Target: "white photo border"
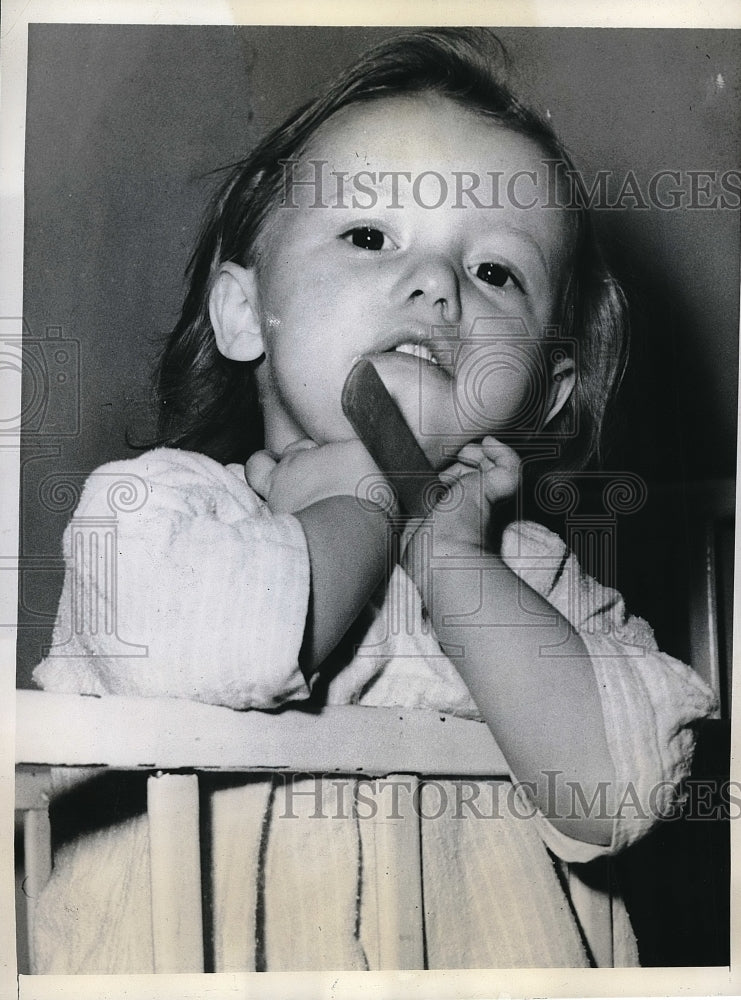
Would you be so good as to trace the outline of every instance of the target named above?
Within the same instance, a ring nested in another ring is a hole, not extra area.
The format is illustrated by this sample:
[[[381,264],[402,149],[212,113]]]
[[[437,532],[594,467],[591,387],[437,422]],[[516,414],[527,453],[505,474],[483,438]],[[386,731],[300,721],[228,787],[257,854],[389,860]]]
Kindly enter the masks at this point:
[[[351,3],[254,0],[76,0],[5,0],[2,8],[0,84],[0,189],[2,200],[0,222],[0,316],[20,318],[23,314],[23,173],[28,25],[32,23],[229,24],[342,25],[483,24],[524,27],[676,27],[741,28],[741,6],[720,3],[676,2],[629,3],[616,1],[606,6],[572,0],[528,3],[462,0],[364,0]],[[380,996],[442,998],[536,996],[704,996],[741,994],[739,967],[741,936],[732,934],[732,963],[730,969],[542,970],[372,973],[248,974],[243,975],[95,977],[16,976],[13,907],[6,902],[13,899],[13,802],[15,630],[3,627],[0,631],[2,666],[0,698],[0,871],[5,917],[0,923],[0,995],[37,1000],[54,997],[169,998],[192,1000],[250,997],[347,997]],[[0,487],[2,494],[0,601],[4,621],[14,620],[18,578],[10,566],[17,550],[19,473],[18,442],[5,440],[0,450]],[[20,413],[20,379],[3,375],[4,408]],[[732,929],[739,930],[739,877],[737,864],[733,870]],[[733,823],[732,853],[739,855],[741,830]],[[737,591],[734,620],[736,636],[741,623]],[[733,755],[738,776],[739,744],[735,738]],[[736,559],[741,556],[737,532]]]

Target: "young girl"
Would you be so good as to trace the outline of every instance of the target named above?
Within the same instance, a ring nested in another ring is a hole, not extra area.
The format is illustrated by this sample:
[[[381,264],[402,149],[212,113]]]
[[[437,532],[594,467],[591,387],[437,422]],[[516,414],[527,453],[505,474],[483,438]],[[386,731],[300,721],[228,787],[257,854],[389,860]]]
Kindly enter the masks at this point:
[[[494,73],[496,46],[480,29],[410,33],[379,46],[259,144],[219,191],[192,261],[188,297],[160,367],[162,447],[92,474],[67,535],[109,512],[110,487],[117,479],[140,490],[138,502],[117,513],[116,634],[73,619],[74,610],[105,600],[98,566],[70,561],[54,637],[66,656],[50,656],[36,669],[35,680],[48,690],[183,697],[243,709],[271,709],[294,701],[420,707],[482,719],[489,725],[520,787],[491,781],[494,817],[464,822],[453,808],[422,823],[426,954],[429,967],[580,966],[591,962],[551,855],[576,863],[622,850],[675,805],[693,750],[692,725],[711,710],[712,696],[690,669],[658,651],[648,625],[626,615],[619,595],[586,578],[561,540],[540,525],[506,516],[521,481],[521,457],[557,451],[564,468],[583,466],[596,455],[605,408],[625,363],[622,295],[603,263],[586,211],[571,201],[563,179],[571,161],[547,124],[516,100]],[[337,783],[326,780],[312,797],[263,779],[237,780],[210,792],[210,888],[214,969],[374,968],[376,943],[371,859],[355,816],[339,808]],[[75,839],[61,849],[38,909],[38,972],[151,972],[146,819],[136,815]],[[357,358],[370,358],[429,460],[449,483],[449,495],[407,527],[399,564],[387,566],[390,519],[399,513],[372,501],[379,472],[342,411],[342,388]],[[617,965],[636,962],[635,944],[623,911],[616,911]],[[147,657],[122,655],[121,639],[147,647]]]

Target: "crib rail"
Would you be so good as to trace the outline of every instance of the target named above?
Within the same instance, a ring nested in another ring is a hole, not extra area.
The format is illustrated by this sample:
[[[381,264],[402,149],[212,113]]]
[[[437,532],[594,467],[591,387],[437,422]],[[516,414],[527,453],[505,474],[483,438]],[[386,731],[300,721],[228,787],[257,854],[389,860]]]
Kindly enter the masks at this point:
[[[102,698],[34,691],[17,691],[16,763],[79,766],[103,765],[125,769],[183,769],[245,771],[355,772],[377,776],[395,772],[451,774],[464,773],[474,776],[509,775],[508,767],[489,729],[481,723],[427,711],[330,705],[319,713],[293,709],[275,712],[238,712],[216,706],[176,699],[108,696]]]
[[[450,774],[472,776],[508,776],[507,765],[488,728],[480,723],[425,711],[336,706],[315,713],[293,709],[276,712],[242,712],[181,700],[109,696],[103,698],[20,690],[17,694],[16,807],[24,812],[24,843],[28,867],[26,885],[30,942],[35,898],[51,874],[51,857],[48,806],[52,793],[52,767],[66,789],[103,768],[149,770],[147,801],[150,841],[155,969],[159,972],[197,972],[203,970],[203,936],[200,874],[198,776],[200,771],[324,773],[340,773],[404,779],[407,786],[420,774]],[[398,798],[402,821],[377,825],[374,838],[378,869],[384,876],[379,883],[379,902],[385,915],[379,958],[383,969],[423,968],[421,865],[418,820],[413,811],[413,795]]]
[[[68,788],[101,769],[148,770],[147,809],[149,818],[155,970],[159,972],[201,972],[204,963],[199,834],[198,772],[339,773],[404,781],[408,789],[425,776],[509,778],[508,765],[486,725],[429,711],[337,706],[314,712],[292,709],[276,712],[243,712],[180,700],[107,696],[103,698],[20,690],[17,694],[16,808],[24,812],[29,944],[33,942],[34,901],[50,875],[52,862],[48,805],[56,787]],[[414,794],[399,795],[399,817],[393,824],[383,820],[384,809],[377,809],[373,834],[378,873],[378,901],[383,913],[378,958],[380,969],[419,969],[424,967],[422,884],[419,818],[414,807]],[[609,895],[591,877],[588,885],[581,882],[575,865],[568,876],[585,935],[598,965],[612,965],[612,931]]]

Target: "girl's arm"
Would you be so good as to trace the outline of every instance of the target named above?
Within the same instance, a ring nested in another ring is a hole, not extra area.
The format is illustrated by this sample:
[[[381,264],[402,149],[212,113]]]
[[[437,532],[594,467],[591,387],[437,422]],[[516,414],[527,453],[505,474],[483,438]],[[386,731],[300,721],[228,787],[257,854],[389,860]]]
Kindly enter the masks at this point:
[[[367,602],[386,572],[387,514],[380,508],[357,499],[368,495],[368,483],[380,483],[382,478],[363,445],[357,440],[318,446],[307,440],[294,443],[277,462],[264,451],[253,455],[245,466],[249,485],[263,496],[274,513],[292,513],[302,525],[309,552],[311,587],[300,665],[306,677],[315,673],[343,636]]]
[[[305,533],[309,554],[311,582],[310,597],[300,663],[307,679],[318,670],[366,604],[383,577],[386,567],[386,515],[379,509],[371,512],[363,508],[353,496],[339,495],[327,498],[295,512]]]
[[[517,483],[517,458],[512,451],[488,438],[483,447],[468,446],[460,456],[479,465],[477,472],[460,464],[452,470],[457,479],[450,503],[437,506],[405,552],[405,568],[412,574],[432,619],[436,635],[460,673],[501,748],[517,780],[554,827],[570,837],[596,844],[610,844],[613,822],[596,808],[590,816],[589,802],[600,803],[600,785],[609,816],[613,766],[606,740],[600,699],[593,667],[583,642],[554,607],[524,583],[496,554],[483,549],[481,541],[490,503],[512,492]],[[425,533],[432,536],[431,556],[423,566],[421,539]],[[558,643],[557,656],[547,651]]]

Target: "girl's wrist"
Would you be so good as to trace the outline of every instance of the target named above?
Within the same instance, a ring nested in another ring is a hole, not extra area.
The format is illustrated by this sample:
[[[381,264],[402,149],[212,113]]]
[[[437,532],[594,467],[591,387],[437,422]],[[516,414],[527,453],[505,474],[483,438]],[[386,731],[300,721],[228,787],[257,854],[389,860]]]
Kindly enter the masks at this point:
[[[479,508],[453,507],[448,510],[437,506],[422,523],[418,531],[422,530],[432,537],[432,549],[435,554],[442,555],[449,553],[453,555],[478,555],[483,556],[489,554],[487,543],[487,520]]]
[[[427,591],[433,575],[438,575],[446,569],[446,560],[450,560],[450,569],[464,569],[463,559],[466,568],[495,571],[498,578],[501,571],[506,571],[505,576],[513,575],[496,549],[488,548],[483,540],[444,530],[435,519],[433,514],[422,522],[407,539],[400,562],[402,567],[416,583],[424,598],[428,597]],[[430,541],[424,545],[421,540],[426,535]]]

